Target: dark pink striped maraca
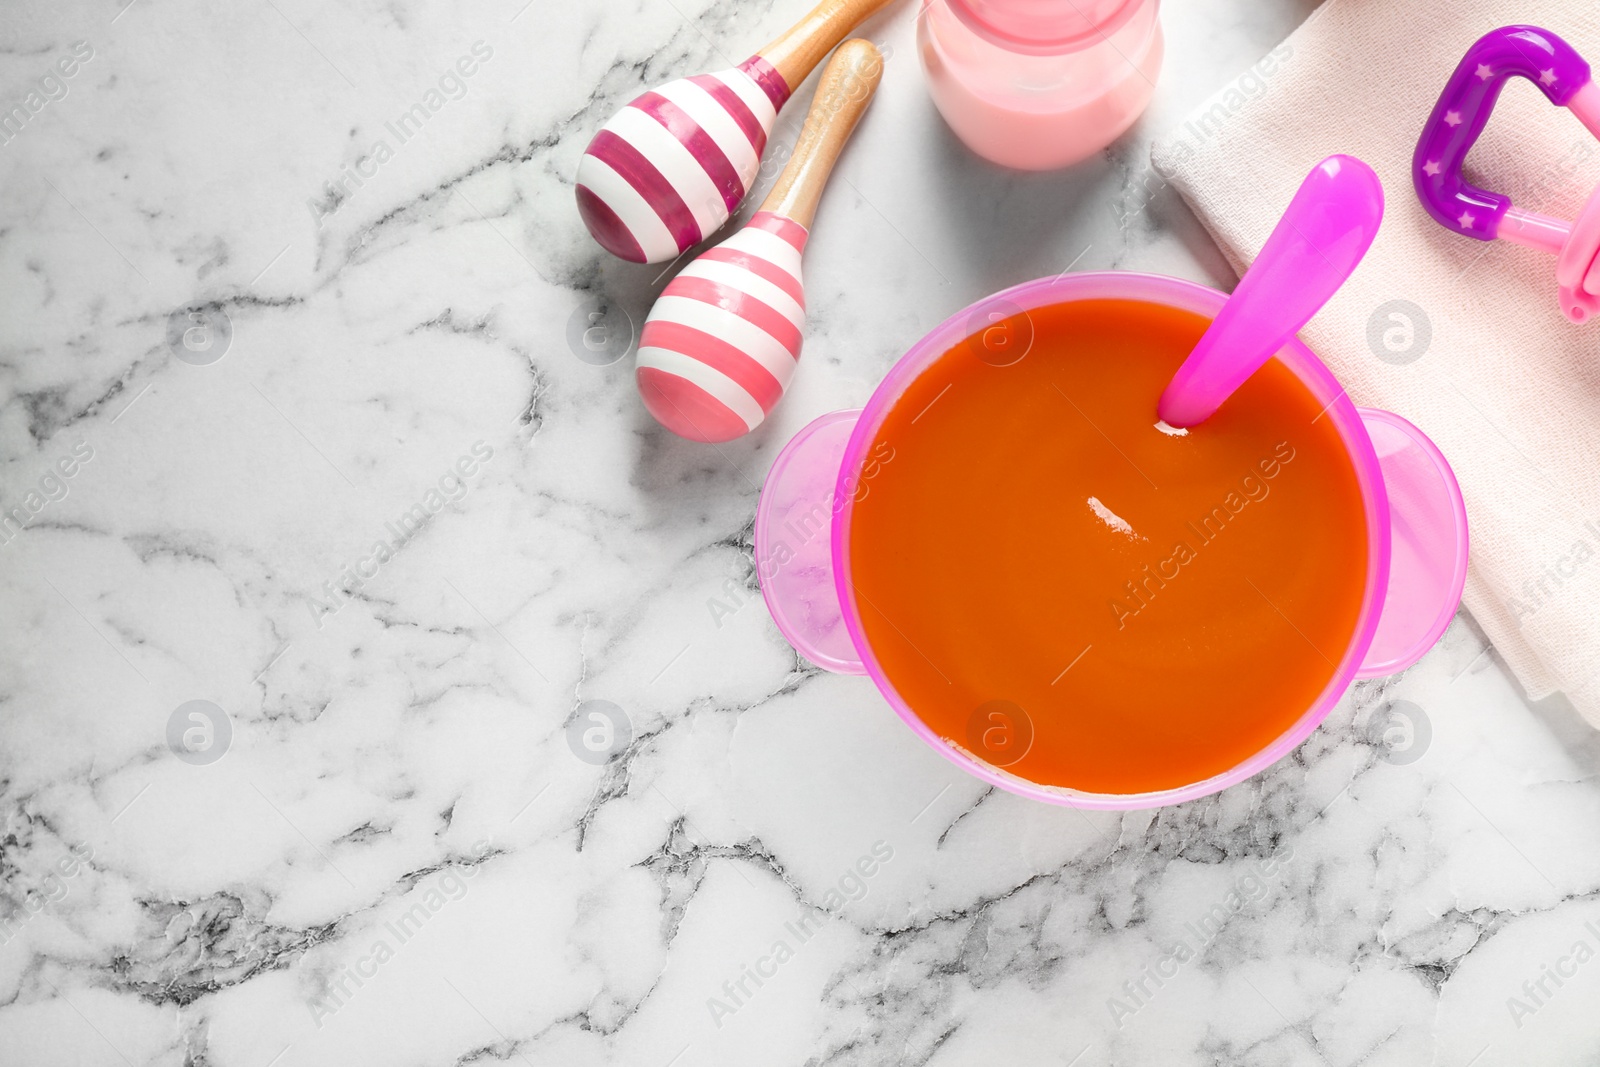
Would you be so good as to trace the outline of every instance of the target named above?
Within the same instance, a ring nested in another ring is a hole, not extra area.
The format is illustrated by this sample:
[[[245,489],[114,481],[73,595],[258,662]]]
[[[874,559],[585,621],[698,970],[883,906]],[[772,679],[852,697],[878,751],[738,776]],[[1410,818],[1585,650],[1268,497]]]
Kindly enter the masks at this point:
[[[608,251],[633,262],[668,261],[719,228],[739,205],[756,175],[768,132],[789,93],[780,76],[756,56],[735,69],[670,82],[637,98],[611,119],[593,138],[577,170],[577,195],[580,212],[591,233]]]
[[[662,292],[642,329],[636,361],[636,382],[646,407],[663,426],[688,439],[716,443],[738,437],[758,426],[777,403],[791,380],[801,348],[805,308],[800,261],[820,195],[837,156],[877,87],[882,71],[881,55],[869,41],[853,40],[841,45],[826,67],[791,158],[765,202],[744,228],[693,260]]]
[[[580,163],[576,180],[579,212],[591,234],[607,251],[633,262],[658,262],[672,259],[721,228],[749,191],[778,111],[821,58],[861,20],[888,0],[825,0],[803,20],[735,68],[673,81],[638,97],[609,120],[593,138]]]

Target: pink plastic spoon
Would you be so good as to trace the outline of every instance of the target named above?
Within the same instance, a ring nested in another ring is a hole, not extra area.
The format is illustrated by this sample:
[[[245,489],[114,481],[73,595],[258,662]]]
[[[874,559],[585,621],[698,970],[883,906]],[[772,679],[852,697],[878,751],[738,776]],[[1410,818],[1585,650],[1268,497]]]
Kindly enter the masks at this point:
[[[1158,406],[1159,418],[1172,427],[1190,427],[1210,417],[1225,400],[1313,317],[1353,272],[1374,240],[1383,216],[1384,198],[1380,181],[1368,165],[1350,156],[1336,155],[1323,160],[1308,175],[1239,285],[1163,392]]]

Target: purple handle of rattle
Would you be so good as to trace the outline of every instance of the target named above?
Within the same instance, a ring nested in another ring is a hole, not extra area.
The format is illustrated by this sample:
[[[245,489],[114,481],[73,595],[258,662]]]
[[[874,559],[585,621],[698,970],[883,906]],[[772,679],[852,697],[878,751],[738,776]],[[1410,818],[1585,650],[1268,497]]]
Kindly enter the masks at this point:
[[[1463,236],[1492,241],[1512,201],[1508,197],[1478,188],[1463,180],[1460,167],[1485,126],[1507,80],[1514,75],[1526,78],[1541,90],[1553,104],[1564,107],[1591,78],[1590,65],[1563,39],[1547,30],[1535,26],[1515,25],[1495,29],[1478,40],[1466,53],[1447,84],[1423,130],[1413,161],[1413,181],[1424,208],[1442,225]]]

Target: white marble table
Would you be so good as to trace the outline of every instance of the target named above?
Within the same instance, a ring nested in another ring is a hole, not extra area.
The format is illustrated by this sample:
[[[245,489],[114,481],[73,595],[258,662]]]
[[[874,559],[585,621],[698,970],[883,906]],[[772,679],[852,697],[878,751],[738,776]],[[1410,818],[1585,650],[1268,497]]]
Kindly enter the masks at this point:
[[[1405,676],[1362,685],[1290,760],[1208,801],[1124,816],[1049,808],[985,789],[917,741],[865,680],[825,675],[795,660],[753,587],[750,526],[758,485],[781,443],[819,412],[858,403],[907,344],[952,311],[998,287],[1069,267],[1150,269],[1230,285],[1221,258],[1146,161],[1149,141],[1272,47],[1311,11],[1311,0],[1176,0],[1167,9],[1168,64],[1151,113],[1106,155],[1062,175],[1002,175],[969,155],[942,127],[920,84],[908,2],[865,28],[891,50],[884,83],[825,200],[806,259],[811,326],[802,373],[776,416],[753,437],[713,451],[664,436],[637,404],[628,361],[605,365],[568,337],[592,309],[624,337],[666,279],[598,252],[575,219],[570,176],[593,128],[643,85],[737,60],[795,16],[801,0],[328,4],[83,0],[11,6],[0,29],[0,105],[26,108],[0,148],[0,508],[29,511],[0,547],[0,1064],[323,1065],[1080,1064],[1566,1065],[1600,1060],[1600,742],[1557,701],[1528,705],[1465,617]],[[621,709],[628,747],[602,766],[568,743],[595,700]],[[1410,747],[1372,741],[1406,707],[1426,727]],[[799,106],[774,136],[793,139]]]

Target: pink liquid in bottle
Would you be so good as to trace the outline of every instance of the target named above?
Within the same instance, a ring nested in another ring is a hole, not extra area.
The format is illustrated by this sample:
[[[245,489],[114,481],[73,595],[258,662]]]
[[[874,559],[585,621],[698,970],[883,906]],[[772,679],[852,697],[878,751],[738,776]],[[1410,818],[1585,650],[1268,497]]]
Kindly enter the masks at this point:
[[[1071,165],[1102,149],[1131,126],[1152,96],[1164,51],[1156,0],[931,0],[918,17],[918,44],[931,96],[948,125],[973,151],[1001,165],[1028,170],[1047,170]]]

